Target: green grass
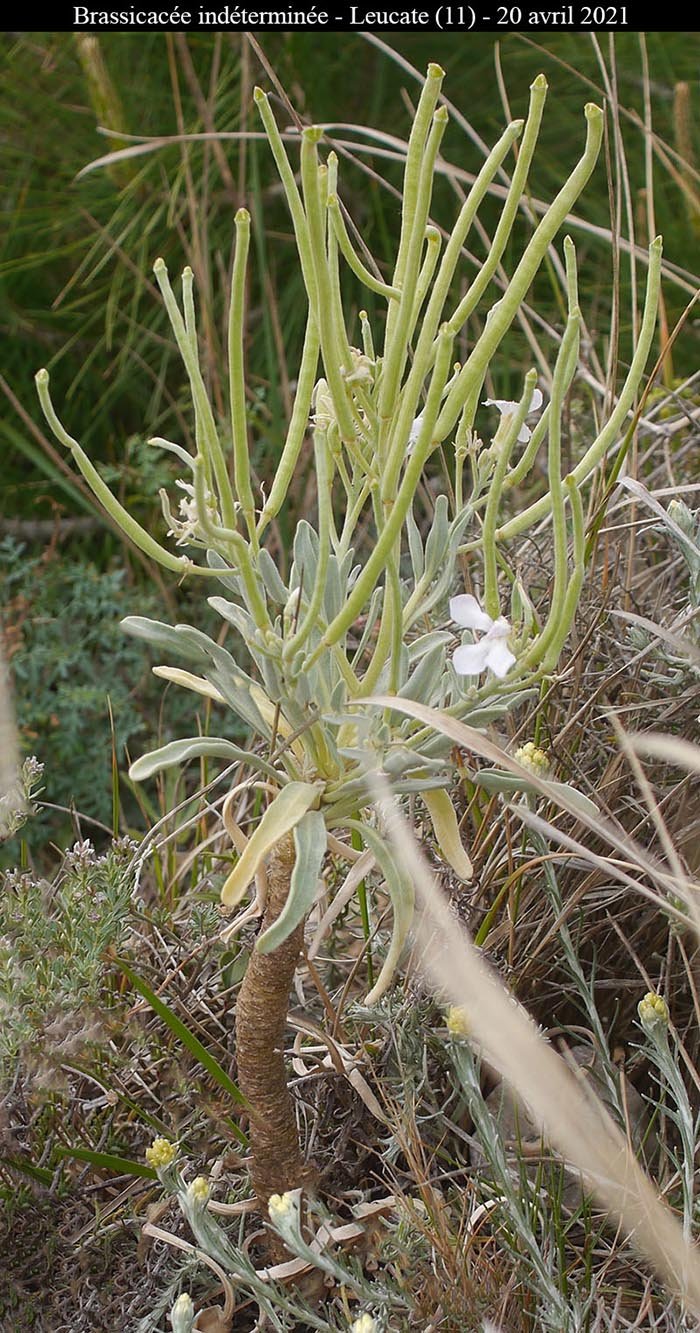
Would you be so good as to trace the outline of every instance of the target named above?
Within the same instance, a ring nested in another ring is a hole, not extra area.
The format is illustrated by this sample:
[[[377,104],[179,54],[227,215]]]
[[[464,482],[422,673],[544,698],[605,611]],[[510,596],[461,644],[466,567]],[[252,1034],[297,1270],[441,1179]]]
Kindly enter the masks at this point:
[[[223,141],[218,159],[211,143],[174,144],[128,163],[78,176],[88,163],[119,142],[96,134],[106,109],[94,96],[70,34],[30,34],[6,43],[2,163],[7,192],[7,222],[0,259],[0,321],[6,334],[3,377],[22,409],[37,421],[32,374],[47,363],[58,398],[68,406],[72,430],[92,455],[122,468],[127,443],[143,429],[144,414],[152,432],[183,439],[189,431],[170,372],[169,337],[150,271],[160,253],[174,270],[191,262],[207,316],[204,322],[205,357],[216,402],[222,403],[217,377],[223,333],[223,296],[230,257],[232,209],[244,194],[253,214],[254,243],[271,285],[251,292],[250,363],[255,366],[256,464],[264,476],[279,444],[290,393],[280,345],[293,366],[303,311],[284,209],[275,217],[271,162],[264,144]],[[200,132],[210,124],[224,130],[255,129],[246,95],[253,81],[267,79],[246,42],[199,35],[183,44],[155,34],[100,38],[104,67],[121,107],[118,128],[139,136]],[[635,235],[643,246],[649,238],[643,192],[652,186],[656,229],[664,232],[667,260],[683,267],[697,240],[698,215],[678,183],[697,193],[697,178],[674,162],[678,140],[697,158],[699,148],[693,108],[700,96],[693,50],[682,34],[650,33],[648,40],[654,130],[663,146],[647,181],[640,119],[644,116],[644,74],[637,33],[619,36],[611,57],[606,39],[600,54],[623,106],[637,121],[621,117]],[[417,85],[386,52],[358,38],[290,36],[262,43],[286,88],[303,89],[297,110],[303,118],[383,126],[402,136],[409,120],[396,116],[401,87],[414,99]],[[532,184],[533,196],[546,197],[563,179],[580,133],[582,98],[601,99],[606,89],[593,41],[584,35],[548,35],[540,45],[509,33],[498,49],[512,114],[523,108],[531,78],[541,67],[549,79],[556,116],[546,116]],[[469,86],[467,113],[475,135],[491,142],[505,119],[494,79],[494,43],[489,34],[475,34],[462,44],[438,34],[398,38],[393,47],[420,70],[431,57],[447,65],[452,89]],[[47,511],[56,475],[38,468],[28,427],[9,407],[5,415],[6,483],[13,512]],[[348,203],[365,240],[381,259],[396,228],[396,208],[384,185],[344,167]],[[586,298],[597,297],[600,327],[605,327],[611,287],[609,245],[591,238],[582,248],[582,285]],[[444,157],[467,171],[479,166],[480,154],[454,125],[445,138]],[[609,229],[610,209],[601,166],[595,188],[580,205],[584,218]],[[674,91],[681,82],[689,83],[690,115],[674,114]],[[681,312],[686,298],[668,284],[669,326]],[[695,353],[685,338],[677,352],[679,372],[693,368]],[[399,170],[382,159],[369,163],[396,185]],[[626,311],[627,265],[621,263],[621,309]],[[153,494],[146,488],[138,499],[147,511]],[[546,303],[546,274],[536,295]],[[337,130],[330,135],[350,141],[353,133]]]

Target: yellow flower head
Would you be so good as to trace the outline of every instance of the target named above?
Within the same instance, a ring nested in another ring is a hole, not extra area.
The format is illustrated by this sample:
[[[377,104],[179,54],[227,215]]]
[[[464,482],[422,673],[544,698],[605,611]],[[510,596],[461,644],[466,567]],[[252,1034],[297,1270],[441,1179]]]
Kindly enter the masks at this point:
[[[544,751],[536,746],[531,740],[515,751],[515,759],[526,769],[538,777],[546,777],[549,771],[549,762]]]
[[[466,1009],[462,1006],[450,1006],[445,1017],[445,1021],[448,1032],[455,1037],[466,1037],[470,1035],[471,1027]]]
[[[200,1204],[204,1204],[208,1201],[210,1194],[210,1188],[208,1180],[202,1176],[197,1176],[188,1186],[188,1194],[193,1202]]]
[[[156,1170],[169,1166],[174,1160],[177,1155],[177,1147],[164,1137],[156,1137],[151,1145],[146,1149],[145,1156],[147,1164]]]
[[[291,1221],[294,1217],[296,1212],[294,1195],[289,1192],[282,1194],[274,1194],[269,1198],[268,1205],[268,1212],[271,1220],[278,1225]]]
[[[669,1009],[663,997],[654,992],[648,992],[639,1003],[637,1007],[640,1020],[642,1025],[646,1031],[651,1033],[667,1030],[669,1019]]]

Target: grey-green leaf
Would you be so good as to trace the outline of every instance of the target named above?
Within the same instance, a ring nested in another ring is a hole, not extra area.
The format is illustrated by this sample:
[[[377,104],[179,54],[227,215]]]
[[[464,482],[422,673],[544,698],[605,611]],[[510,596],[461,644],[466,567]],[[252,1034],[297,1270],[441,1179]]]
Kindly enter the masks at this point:
[[[269,551],[264,546],[258,553],[258,565],[265,588],[272,602],[282,606],[286,605],[289,593],[279,573],[276,565]]]
[[[284,942],[309,912],[315,898],[327,844],[327,832],[323,814],[319,811],[310,810],[298,823],[293,833],[296,855],[287,900],[278,918],[257,940],[256,947],[260,952],[266,954],[274,951]]]
[[[419,583],[424,570],[424,557],[423,546],[420,532],[411,507],[407,514],[406,523],[411,563],[415,585]]]
[[[477,772],[471,777],[475,784],[491,792],[499,792],[508,794],[523,791],[533,790],[533,783],[525,776],[517,775],[506,770],[494,768]],[[568,784],[548,780],[542,775],[539,781],[545,781],[553,799],[563,798],[564,802],[580,809],[582,814],[589,818],[595,818],[600,813],[594,802],[578,790]],[[538,791],[538,796],[543,794]]]
[[[218,552],[209,549],[206,554],[207,563],[209,567],[220,571],[219,580],[227,589],[235,594],[240,594],[241,588],[241,583],[239,575],[225,562]]]
[[[128,616],[121,621],[121,627],[128,633],[147,642],[167,654],[174,653],[186,661],[201,668],[207,663],[208,657],[200,645],[186,639],[173,627],[145,617],[137,616]]]
[[[192,737],[174,741],[137,759],[129,768],[129,776],[136,781],[143,781],[166,768],[200,757],[223,758],[229,763],[242,762],[250,763],[275,777],[274,770],[257,756],[252,756],[224,738]]]
[[[366,1004],[371,1005],[377,1002],[389,987],[398,966],[405,942],[413,919],[415,898],[413,885],[397,865],[393,852],[378,831],[370,826],[351,821],[353,827],[357,827],[367,848],[372,852],[384,878],[391,899],[394,919],[390,946],[379,976],[365,1000]]]
[[[329,624],[340,611],[347,593],[347,579],[344,587],[341,577],[341,572],[336,556],[329,556],[323,600],[323,607],[326,620]]]
[[[221,890],[221,899],[224,906],[230,908],[239,902],[268,853],[288,832],[292,831],[312,807],[317,807],[320,800],[319,785],[300,782],[291,782],[280,791],[267,808]]]
[[[445,649],[443,643],[437,643],[426,652],[408,679],[401,687],[398,693],[402,697],[429,703],[437,697],[439,684],[445,671]]]
[[[514,793],[531,789],[531,785],[525,777],[521,777],[502,769],[492,769],[478,771],[470,775],[471,780],[480,787],[490,792]]]
[[[446,495],[439,495],[436,500],[435,509],[430,531],[425,544],[425,579],[432,579],[436,571],[443,563],[449,539],[450,526],[448,516],[448,500]]]
[[[589,818],[597,818],[601,812],[594,802],[576,788],[566,783],[550,781],[548,785],[552,790],[555,798],[560,796],[569,801],[574,806],[579,808],[582,814]]]
[[[310,597],[315,584],[318,561],[319,538],[316,532],[306,520],[301,520],[297,526],[294,543],[294,572],[296,576],[296,586],[302,585],[306,596]]]
[[[252,638],[254,631],[254,625],[251,617],[242,607],[220,596],[213,596],[207,599],[209,604],[223,618],[233,625],[247,642]]]

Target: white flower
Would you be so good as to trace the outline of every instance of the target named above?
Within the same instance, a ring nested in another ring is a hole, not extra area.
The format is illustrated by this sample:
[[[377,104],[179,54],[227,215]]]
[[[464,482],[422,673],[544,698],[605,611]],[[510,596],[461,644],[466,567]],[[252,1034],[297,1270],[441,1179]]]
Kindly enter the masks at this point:
[[[185,497],[179,501],[179,518],[172,514],[167,493],[162,488],[160,493],[163,512],[168,524],[168,535],[176,537],[176,545],[180,546],[193,543],[207,544],[201,530],[199,510],[194,485],[182,479],[178,479],[175,483],[176,487],[186,493]],[[205,483],[205,505],[210,522],[220,526],[221,522],[216,498]]]
[[[371,385],[374,377],[374,362],[357,348],[350,347],[353,369],[349,372],[341,371],[347,385],[361,384],[366,385]]]
[[[518,402],[507,400],[489,400],[482,402],[486,406],[494,406],[498,409],[502,416],[506,415],[510,416],[514,415],[519,406]],[[539,388],[534,388],[528,411],[528,416],[541,408],[543,400],[543,395]],[[526,443],[530,440],[532,431],[524,422],[518,435],[518,442]]]
[[[327,431],[336,419],[335,410],[331,393],[326,380],[322,378],[316,384],[313,393],[313,410],[311,420],[313,425],[321,431]]]
[[[410,453],[416,444],[423,425],[425,409],[417,415],[413,422],[410,430],[407,448],[407,453]],[[445,384],[441,394],[441,400],[444,400],[448,393],[459,377],[462,367],[461,362],[455,362],[453,368],[453,373],[449,380]]]
[[[498,678],[504,678],[517,659],[508,647],[506,642],[512,628],[503,616],[494,621],[482,608],[472,594],[462,594],[450,599],[450,615],[453,621],[464,628],[485,632],[474,644],[462,645],[455,650],[452,660],[455,671],[460,675],[479,675],[489,667]]]
[[[424,413],[420,413],[414,420],[410,431],[408,443],[408,452],[410,453],[416,444],[423,424]]]

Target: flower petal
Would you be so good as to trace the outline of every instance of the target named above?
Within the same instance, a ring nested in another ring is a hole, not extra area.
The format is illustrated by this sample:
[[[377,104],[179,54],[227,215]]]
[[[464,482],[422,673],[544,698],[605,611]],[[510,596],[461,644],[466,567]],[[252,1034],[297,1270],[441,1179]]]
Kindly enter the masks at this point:
[[[504,617],[500,616],[496,621],[492,622],[486,636],[489,641],[506,638],[511,632],[511,626],[508,620]]]
[[[510,400],[489,400],[484,400],[482,405],[489,406],[495,406],[502,415],[506,414],[513,415],[518,407],[518,403]]]
[[[424,414],[422,411],[414,420],[411,427],[408,443],[408,452],[410,452],[416,445],[423,423]]]
[[[489,631],[494,623],[491,618],[480,606],[476,598],[471,594],[462,594],[450,599],[449,607],[451,619],[461,627],[476,630]]]
[[[457,674],[468,676],[481,674],[487,668],[487,658],[497,645],[489,645],[485,639],[478,643],[470,645],[462,645],[455,650],[452,659],[452,663]]]
[[[517,659],[503,639],[497,639],[485,644],[486,650],[486,664],[498,678],[504,678]]]
[[[514,415],[519,406],[519,402],[508,400],[489,400],[483,400],[483,405],[496,407],[502,415]],[[539,388],[534,388],[528,409],[528,415],[539,410],[543,402],[543,394]],[[519,431],[518,442],[527,443],[531,436],[531,430],[524,424]]]

